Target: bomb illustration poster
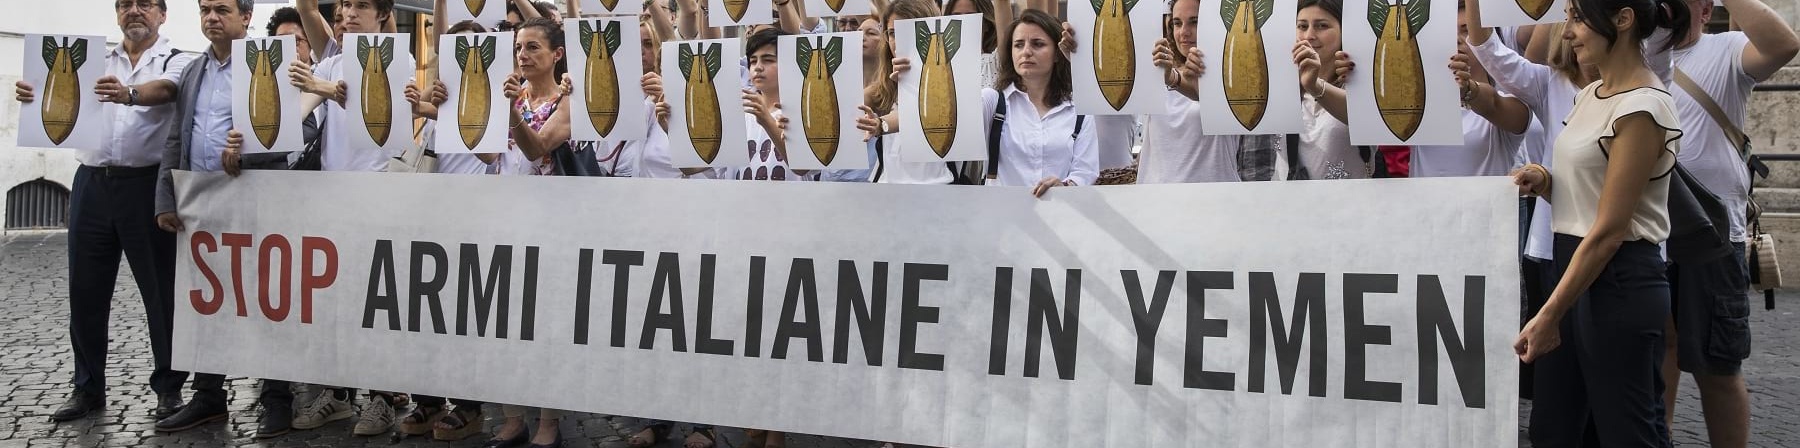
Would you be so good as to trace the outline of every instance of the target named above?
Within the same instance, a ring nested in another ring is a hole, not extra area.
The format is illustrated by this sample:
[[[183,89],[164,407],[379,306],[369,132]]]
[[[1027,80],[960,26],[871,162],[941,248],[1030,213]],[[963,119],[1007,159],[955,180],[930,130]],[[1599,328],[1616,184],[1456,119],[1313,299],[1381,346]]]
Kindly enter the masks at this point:
[[[664,81],[665,100],[671,109],[668,124],[671,164],[678,168],[721,167],[738,167],[749,163],[748,153],[742,149],[748,140],[745,115],[742,111],[741,68],[735,61],[743,53],[738,39],[722,39],[670,42],[664,43],[661,54],[665,74]],[[796,148],[790,144],[790,153]]]
[[[635,16],[644,10],[642,1],[620,0],[580,0],[581,13],[585,16],[598,15],[622,15]]]
[[[803,8],[808,15],[818,17],[857,16],[873,14],[873,3],[865,0],[804,0]],[[843,32],[852,30],[839,30]]]
[[[241,154],[300,151],[302,145],[301,124],[306,113],[298,109],[301,92],[289,82],[289,69],[296,55],[293,36],[233,40],[231,61],[233,102],[233,128],[244,136]]]
[[[1344,49],[1355,63],[1355,69],[1344,88],[1348,91],[1348,111],[1351,142],[1357,145],[1461,145],[1463,141],[1458,100],[1459,92],[1448,69],[1448,60],[1455,53],[1456,37],[1455,0],[1359,0],[1346,3],[1343,33]]]
[[[1546,23],[1562,23],[1566,18],[1564,11],[1569,0],[1482,0],[1478,2],[1483,26],[1492,27],[1507,27]]]
[[[1162,35],[1160,25],[1164,8],[1159,0],[1083,0],[1071,3],[1066,10],[1069,15],[1069,23],[1075,30],[1077,45],[1070,57],[1074,87],[1073,98],[1077,113],[1099,115],[1161,114],[1166,111],[1167,104],[1160,75],[1161,69],[1154,66],[1152,59],[1155,43]]]
[[[739,26],[775,23],[773,0],[705,0],[707,4],[708,24],[713,27]]]
[[[1273,0],[1200,0],[1196,41],[1208,70],[1198,83],[1202,130],[1207,135],[1294,134],[1301,130],[1301,97],[1297,86],[1298,72],[1292,61],[1291,54],[1296,37],[1294,8]]]
[[[898,140],[903,161],[928,162],[986,160],[985,126],[990,117],[983,113],[982,91],[986,86],[979,85],[980,73],[979,55],[982,38],[981,16],[977,14],[894,21],[896,57],[910,59],[911,68],[900,76],[897,108],[901,123]]]
[[[575,90],[570,96],[572,135],[574,139],[584,141],[616,141],[639,140],[648,135],[642,88],[641,32],[636,21],[616,18],[566,19],[564,29],[568,66]]]
[[[102,149],[110,123],[105,119],[99,97],[92,92],[97,79],[105,75],[105,39],[99,36],[27,35],[24,40],[24,81],[33,86],[35,99],[32,104],[21,105],[19,125],[17,129],[17,146],[25,147],[88,149]]]
[[[441,106],[435,130],[435,151],[439,153],[498,153],[506,151],[508,135],[508,103],[502,91],[506,77],[511,71],[513,56],[513,33],[491,33],[446,35],[441,37],[438,48],[439,74],[449,93],[447,101]]]
[[[352,51],[343,57],[343,78],[347,88],[345,107],[349,128],[357,131],[347,133],[349,147],[354,150],[378,150],[397,156],[413,143],[411,109],[403,94],[415,65],[410,50],[411,34],[347,34],[344,39]]]
[[[776,54],[780,57],[780,102],[785,115],[790,121],[786,133],[790,168],[806,170],[827,169],[868,169],[869,161],[867,147],[855,125],[855,120],[860,112],[856,107],[863,103],[862,93],[861,34],[856,32],[779,37]]]
[[[511,0],[446,0],[446,14],[450,24],[459,23],[466,20],[472,20],[491,29],[506,19],[506,7]]]

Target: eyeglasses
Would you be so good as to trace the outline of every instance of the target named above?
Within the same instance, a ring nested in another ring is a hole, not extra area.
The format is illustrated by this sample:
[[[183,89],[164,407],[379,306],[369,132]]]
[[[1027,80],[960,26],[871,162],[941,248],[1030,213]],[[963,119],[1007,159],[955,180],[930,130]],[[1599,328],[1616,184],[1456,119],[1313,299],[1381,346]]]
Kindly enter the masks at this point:
[[[147,11],[156,8],[160,8],[160,3],[153,1],[141,0],[136,2],[130,1],[120,1],[115,3],[115,9],[120,12],[127,12],[135,9]]]

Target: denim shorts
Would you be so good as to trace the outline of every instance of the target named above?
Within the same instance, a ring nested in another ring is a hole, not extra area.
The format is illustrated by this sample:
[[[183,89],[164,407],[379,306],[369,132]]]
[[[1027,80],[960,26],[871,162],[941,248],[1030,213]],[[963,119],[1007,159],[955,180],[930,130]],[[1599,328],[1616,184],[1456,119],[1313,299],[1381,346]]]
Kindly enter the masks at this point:
[[[1742,362],[1750,354],[1751,336],[1748,324],[1749,308],[1749,276],[1744,243],[1733,243],[1733,256],[1695,265],[1670,264],[1668,275],[1673,293],[1673,318],[1676,330],[1677,362],[1680,370],[1696,374],[1728,376],[1740,374]]]

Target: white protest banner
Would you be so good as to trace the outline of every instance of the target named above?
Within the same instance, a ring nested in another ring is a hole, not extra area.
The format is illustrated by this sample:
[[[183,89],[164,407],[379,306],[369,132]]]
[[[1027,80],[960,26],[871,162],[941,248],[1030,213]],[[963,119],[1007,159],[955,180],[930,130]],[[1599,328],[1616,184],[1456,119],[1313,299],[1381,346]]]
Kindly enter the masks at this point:
[[[787,128],[788,162],[793,169],[811,170],[826,169],[841,170],[868,169],[870,164],[869,152],[855,123],[862,102],[862,59],[861,34],[856,32],[778,37],[776,53],[780,60],[780,99],[784,113],[791,121]]]
[[[627,15],[634,16],[643,11],[643,2],[636,0],[580,0],[580,11],[582,15],[614,15],[623,16]]]
[[[1342,32],[1343,49],[1356,65],[1344,88],[1348,93],[1347,112],[1351,141],[1355,145],[1461,145],[1463,141],[1459,112],[1460,92],[1448,67],[1450,59],[1457,50],[1457,0],[1371,0],[1345,2]]]
[[[505,98],[503,88],[506,77],[512,72],[513,50],[513,32],[444,35],[440,37],[438,62],[441,79],[448,91],[448,98],[441,107],[435,130],[435,153],[502,153],[507,151],[509,134],[508,122],[510,102]]]
[[[411,53],[411,35],[402,33],[388,34],[353,34],[344,36],[351,50],[343,59],[343,70],[347,93],[345,105],[349,148],[354,151],[379,150],[391,157],[396,156],[415,144],[412,138],[412,111],[403,94],[415,67]]]
[[[506,20],[506,7],[510,0],[445,0],[449,25],[472,20],[492,30],[497,25]]]
[[[645,114],[639,113],[645,97],[640,79],[643,75],[641,54],[643,43],[636,19],[567,19],[564,26],[565,42],[574,43],[566,46],[569,72],[574,82],[574,92],[570,98],[571,112],[570,116],[572,139],[580,141],[622,141],[643,139],[649,134]]]
[[[1073,101],[1080,114],[1113,115],[1161,114],[1167,111],[1166,90],[1161,76],[1163,70],[1153,65],[1152,56],[1156,40],[1161,37],[1163,8],[1160,2],[1153,0],[1087,0],[1070,3],[1067,12],[1078,43],[1074,52],[1069,55],[1073,77]]]
[[[112,119],[106,114],[111,108],[103,108],[98,95],[93,92],[96,81],[105,75],[107,67],[105,37],[97,36],[28,34],[24,36],[23,62],[24,74],[22,81],[33,87],[34,101],[20,106],[16,145],[23,147],[62,148],[100,150],[106,145]]]
[[[677,168],[722,167],[736,168],[749,164],[749,152],[737,151],[748,139],[740,85],[741,67],[736,62],[742,50],[739,39],[714,39],[663,43],[661,67],[676,69],[664,70],[665,100],[671,109],[668,120],[670,165]]]
[[[986,126],[991,118],[982,106],[982,89],[990,87],[980,85],[980,54],[983,32],[981,14],[893,21],[896,58],[910,59],[910,67],[898,80],[898,109],[901,126],[898,137],[902,160],[909,162],[933,162],[986,160]]]
[[[803,6],[805,11],[810,15],[818,17],[855,16],[873,14],[873,2],[868,0],[804,0]]]
[[[1277,0],[1200,0],[1197,46],[1202,50],[1204,66],[1210,70],[1199,78],[1199,100],[1202,106],[1201,127],[1207,135],[1283,134],[1300,133],[1303,127],[1300,95],[1297,86],[1298,70],[1292,61],[1296,33],[1294,8],[1279,6]]]
[[[367,173],[251,171],[233,180],[217,173],[177,173],[176,191],[186,229],[178,243],[173,363],[177,369],[474,399],[483,401],[924,445],[966,447],[1516,447],[1518,362],[1510,350],[1519,324],[1516,188],[1505,178],[1070,187],[1034,199],[1026,188],[775,182],[730,182],[530,176],[399,176]],[[459,191],[480,207],[421,200]],[[581,203],[546,199],[546,190]]]
[[[1482,0],[1477,2],[1479,9],[1481,25],[1485,27],[1508,27],[1548,23],[1558,23],[1566,20],[1568,16],[1564,13],[1568,0]],[[1553,39],[1561,36],[1552,36]]]
[[[773,0],[703,0],[706,4],[708,25],[714,27],[743,26],[775,23]]]
[[[294,36],[240,39],[232,42],[231,82],[233,129],[243,135],[242,154],[298,151],[302,149],[302,121],[307,112],[299,109],[301,90],[289,81],[289,69],[297,55]]]

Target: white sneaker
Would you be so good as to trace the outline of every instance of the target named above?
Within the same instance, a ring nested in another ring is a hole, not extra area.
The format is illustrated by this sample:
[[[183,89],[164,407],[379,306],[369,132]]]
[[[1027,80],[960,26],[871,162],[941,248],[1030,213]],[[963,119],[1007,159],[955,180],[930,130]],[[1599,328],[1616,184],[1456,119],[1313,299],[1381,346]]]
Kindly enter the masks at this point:
[[[353,434],[357,436],[374,436],[388,433],[395,424],[395,410],[386,397],[374,396],[367,400],[361,410],[359,418],[353,429]]]
[[[347,400],[336,399],[336,391],[326,390],[319,394],[312,402],[308,403],[294,419],[292,427],[295,429],[306,430],[318,428],[334,421],[350,418],[354,412],[354,406]]]

